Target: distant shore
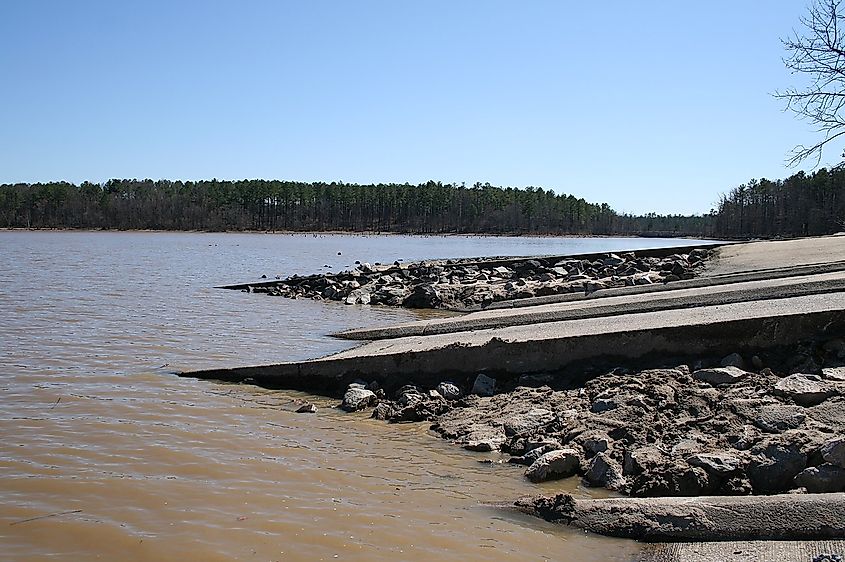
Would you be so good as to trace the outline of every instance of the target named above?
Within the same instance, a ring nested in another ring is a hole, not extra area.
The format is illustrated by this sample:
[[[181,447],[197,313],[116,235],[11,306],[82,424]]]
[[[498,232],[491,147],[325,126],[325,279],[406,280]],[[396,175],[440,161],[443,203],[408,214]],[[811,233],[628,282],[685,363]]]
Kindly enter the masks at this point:
[[[100,229],[78,228],[42,228],[0,227],[0,232],[83,232],[96,233],[100,232],[115,233],[181,233],[204,234],[240,234],[295,235],[366,236],[408,236],[431,237],[479,237],[502,238],[506,237],[527,238],[559,238],[598,239],[615,238],[701,240],[718,242],[725,239],[720,238],[702,237],[687,235],[674,235],[666,233],[650,234],[565,234],[543,233],[474,233],[443,232],[437,233],[384,231],[337,231],[260,230],[178,230],[156,229]]]

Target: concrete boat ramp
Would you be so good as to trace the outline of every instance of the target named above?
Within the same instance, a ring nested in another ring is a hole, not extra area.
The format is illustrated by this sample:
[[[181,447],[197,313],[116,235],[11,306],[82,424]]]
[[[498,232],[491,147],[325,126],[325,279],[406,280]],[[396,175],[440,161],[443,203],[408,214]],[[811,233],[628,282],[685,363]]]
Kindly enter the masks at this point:
[[[758,242],[725,246],[703,277],[668,284],[603,290],[587,295],[557,295],[557,302],[486,310],[457,317],[351,331],[336,335],[350,339],[373,340],[350,350],[311,361],[189,372],[185,376],[237,382],[248,380],[267,387],[294,389],[336,395],[355,379],[376,381],[388,390],[411,382],[431,386],[444,379],[464,380],[482,371],[504,383],[530,373],[577,373],[624,364],[769,349],[827,335],[845,333],[845,235],[778,242]]]

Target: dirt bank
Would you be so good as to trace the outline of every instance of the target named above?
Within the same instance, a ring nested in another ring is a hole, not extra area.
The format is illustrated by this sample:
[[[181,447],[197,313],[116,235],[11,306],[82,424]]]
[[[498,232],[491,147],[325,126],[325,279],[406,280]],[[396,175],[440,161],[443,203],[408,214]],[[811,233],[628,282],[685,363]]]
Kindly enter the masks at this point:
[[[525,375],[504,388],[494,379],[482,374],[466,380],[444,381],[435,388],[406,385],[388,397],[382,389],[365,381],[349,386],[342,407],[350,411],[373,407],[373,417],[393,422],[430,421],[435,432],[470,450],[503,453],[498,461],[525,465],[525,477],[535,482],[578,476],[589,486],[600,486],[631,496],[671,496],[734,495],[845,491],[845,339],[835,338],[744,356],[735,354],[722,358],[689,358],[670,367],[639,369],[618,368],[596,375],[585,373],[582,380],[548,374]]]

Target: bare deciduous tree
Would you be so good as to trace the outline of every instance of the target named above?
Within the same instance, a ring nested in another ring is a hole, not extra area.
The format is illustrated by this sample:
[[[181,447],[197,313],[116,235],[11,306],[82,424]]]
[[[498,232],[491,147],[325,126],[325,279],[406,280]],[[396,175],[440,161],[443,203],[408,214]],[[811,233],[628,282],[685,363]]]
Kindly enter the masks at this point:
[[[783,62],[795,74],[800,74],[809,78],[807,87],[789,89],[775,93],[775,97],[785,101],[787,109],[813,124],[822,136],[821,140],[810,146],[799,145],[794,148],[788,159],[788,164],[793,166],[811,157],[816,158],[816,165],[820,164],[823,148],[829,143],[845,134],[845,116],[842,111],[845,106],[845,15],[840,7],[841,0],[819,0],[810,6],[808,15],[801,19],[804,30],[782,41],[789,55]]]

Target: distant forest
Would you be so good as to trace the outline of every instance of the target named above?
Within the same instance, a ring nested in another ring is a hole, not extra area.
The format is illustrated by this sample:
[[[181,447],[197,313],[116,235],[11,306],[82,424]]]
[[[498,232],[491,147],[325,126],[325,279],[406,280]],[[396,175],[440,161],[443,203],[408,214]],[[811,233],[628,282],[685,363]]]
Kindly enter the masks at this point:
[[[842,229],[845,216],[845,172],[821,170],[809,176],[802,172],[784,181],[753,180],[722,196],[716,209],[705,215],[633,215],[616,213],[608,204],[589,203],[582,198],[533,187],[520,189],[477,183],[470,187],[431,181],[423,184],[359,184],[254,180],[226,181],[188,181],[113,179],[101,184],[85,182],[79,185],[66,182],[0,185],[0,228],[155,229],[166,230],[355,231],[411,233],[568,234],[599,235],[686,236],[728,238],[787,236],[831,233]]]
[[[772,181],[764,179],[750,181],[721,196],[716,210],[712,216],[713,231],[718,237],[733,238],[822,235],[845,230],[845,168],[839,167],[831,170],[821,169],[811,175],[801,171],[785,180]]]

